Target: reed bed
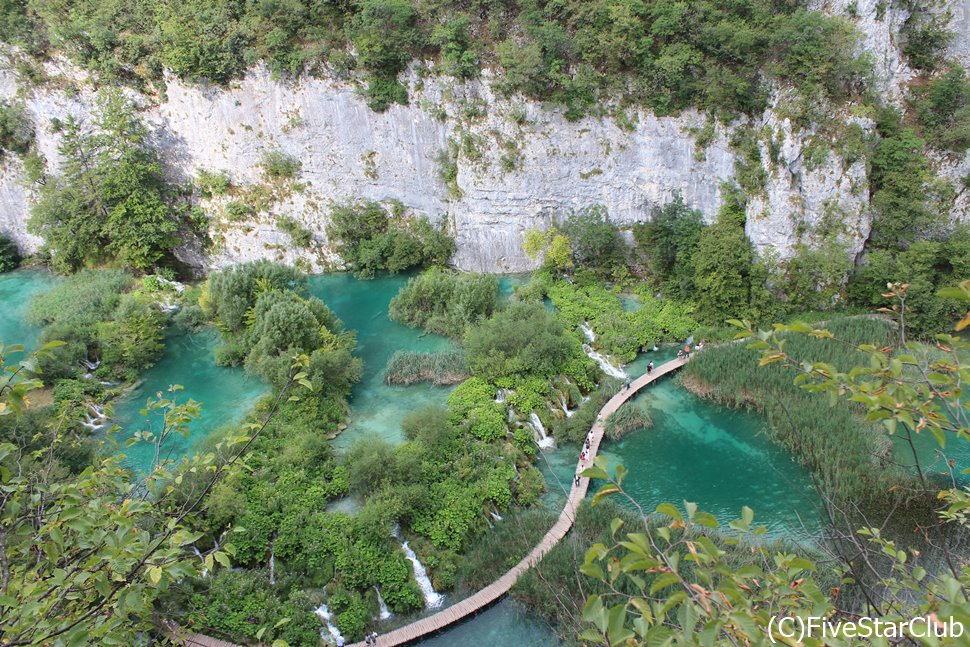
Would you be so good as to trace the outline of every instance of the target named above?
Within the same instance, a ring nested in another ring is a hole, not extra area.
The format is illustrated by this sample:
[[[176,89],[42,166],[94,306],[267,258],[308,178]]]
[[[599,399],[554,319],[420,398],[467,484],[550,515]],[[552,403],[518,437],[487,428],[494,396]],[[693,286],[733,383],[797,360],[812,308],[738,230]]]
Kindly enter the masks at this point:
[[[428,353],[408,351],[396,351],[385,368],[384,379],[387,384],[404,386],[424,382],[430,382],[437,386],[456,384],[465,381],[470,376],[464,351],[456,350]]]
[[[605,436],[611,440],[617,440],[634,431],[652,427],[653,422],[649,412],[633,403],[628,403],[610,415],[605,422]]]

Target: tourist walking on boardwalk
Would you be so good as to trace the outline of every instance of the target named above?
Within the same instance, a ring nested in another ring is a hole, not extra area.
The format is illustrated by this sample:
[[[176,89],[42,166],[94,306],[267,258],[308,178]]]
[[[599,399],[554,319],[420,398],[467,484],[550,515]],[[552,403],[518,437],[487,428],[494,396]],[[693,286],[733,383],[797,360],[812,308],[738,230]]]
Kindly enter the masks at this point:
[[[682,360],[684,357],[684,352],[682,349],[678,349],[678,353],[677,356],[678,360]]]
[[[647,366],[647,375],[651,374],[654,368],[654,364],[653,361],[650,361]]]

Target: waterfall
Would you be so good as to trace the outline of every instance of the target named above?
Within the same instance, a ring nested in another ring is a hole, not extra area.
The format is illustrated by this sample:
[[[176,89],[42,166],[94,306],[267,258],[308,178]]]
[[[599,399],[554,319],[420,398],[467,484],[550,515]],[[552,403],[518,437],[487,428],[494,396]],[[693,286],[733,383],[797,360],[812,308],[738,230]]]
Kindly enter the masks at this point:
[[[424,596],[426,608],[438,608],[442,603],[444,597],[435,591],[423,565],[421,563],[406,541],[402,543],[402,548],[407,559],[412,562],[415,579]]]
[[[377,594],[377,597],[379,605],[379,619],[384,620],[389,619],[393,614],[389,610],[384,601],[381,595],[379,587],[375,586],[375,590]]]
[[[537,444],[542,448],[549,448],[554,446],[554,439],[548,436],[542,423],[537,414],[534,411],[530,413],[530,424],[537,435]]]
[[[332,622],[333,616],[326,604],[321,604],[315,611],[316,614],[326,625],[325,629],[321,629],[321,637],[326,639],[326,635],[325,632],[329,634],[332,639],[339,642],[343,642],[343,637],[340,631]]]
[[[208,570],[205,564],[205,559],[204,557],[195,545],[193,545],[192,548],[195,553],[199,558],[203,565],[202,576],[204,577],[208,577]]]
[[[587,355],[597,363],[603,372],[615,378],[623,380],[629,377],[623,370],[612,365],[603,355],[596,351],[588,344],[583,344],[582,348]]]
[[[269,562],[269,581],[271,585],[276,585],[275,576],[275,548],[271,543],[271,554]]]
[[[582,346],[585,353],[596,362],[604,373],[620,380],[624,380],[629,377],[623,370],[618,368],[611,364],[605,356],[594,350],[590,344],[596,339],[594,332],[586,321],[580,327],[588,342]]]
[[[80,360],[80,362],[84,367],[88,369],[88,371],[93,371],[98,369],[102,361],[98,360],[93,362],[86,356],[85,358]]]
[[[490,512],[490,514],[495,521],[502,521],[503,517],[501,515],[494,511]]]
[[[84,405],[86,410],[85,419],[80,421],[79,424],[92,431],[97,431],[107,426],[108,418],[105,413],[102,406],[93,404],[89,402]]]
[[[504,388],[499,388],[495,397],[494,402],[500,404],[505,402],[509,393],[509,390]]]
[[[559,393],[560,406],[567,418],[575,414],[575,410],[570,410],[568,407],[568,403],[564,394]]]

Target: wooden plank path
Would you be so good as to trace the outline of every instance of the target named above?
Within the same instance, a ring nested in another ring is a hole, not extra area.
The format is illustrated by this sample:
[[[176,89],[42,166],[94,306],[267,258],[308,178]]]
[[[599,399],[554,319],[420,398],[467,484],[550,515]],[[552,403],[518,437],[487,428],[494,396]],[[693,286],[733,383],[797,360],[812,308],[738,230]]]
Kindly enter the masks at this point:
[[[587,478],[580,478],[578,483],[574,480],[565,505],[557,521],[536,546],[518,563],[497,580],[469,597],[443,610],[380,636],[377,643],[381,647],[393,647],[404,645],[439,631],[486,608],[507,594],[520,575],[539,562],[570,530],[575,520],[576,511],[586,496],[589,483]],[[628,389],[623,388],[607,402],[600,411],[588,437],[590,445],[586,461],[578,460],[576,476],[592,465],[605,432],[605,422],[610,415],[647,385],[683,366],[688,358],[670,360],[633,381]],[[199,634],[190,634],[183,631],[174,631],[170,634],[174,643],[194,647],[240,647],[231,643]],[[357,642],[350,647],[366,647],[365,642]]]

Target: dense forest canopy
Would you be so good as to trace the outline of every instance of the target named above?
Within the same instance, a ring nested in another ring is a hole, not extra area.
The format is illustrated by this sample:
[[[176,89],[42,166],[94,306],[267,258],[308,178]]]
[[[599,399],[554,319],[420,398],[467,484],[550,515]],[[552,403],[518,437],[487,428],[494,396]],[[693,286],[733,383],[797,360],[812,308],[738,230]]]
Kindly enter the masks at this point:
[[[809,100],[849,98],[863,92],[868,68],[864,59],[854,56],[856,37],[848,21],[809,11],[801,0],[764,0],[672,2],[658,0],[468,1],[363,0],[331,3],[300,0],[169,0],[157,3],[130,0],[53,2],[49,0],[5,0],[0,7],[4,40],[40,55],[60,51],[104,77],[140,82],[159,81],[163,67],[188,80],[226,83],[262,60],[277,75],[294,76],[328,69],[344,76],[358,71],[368,80],[367,96],[375,109],[408,99],[397,77],[412,60],[436,59],[443,72],[462,78],[477,77],[484,66],[502,68],[501,87],[560,103],[575,117],[594,109],[605,89],[666,115],[692,105],[723,114],[758,113],[765,105],[771,78],[795,82]]]

